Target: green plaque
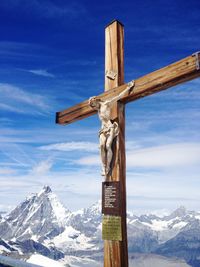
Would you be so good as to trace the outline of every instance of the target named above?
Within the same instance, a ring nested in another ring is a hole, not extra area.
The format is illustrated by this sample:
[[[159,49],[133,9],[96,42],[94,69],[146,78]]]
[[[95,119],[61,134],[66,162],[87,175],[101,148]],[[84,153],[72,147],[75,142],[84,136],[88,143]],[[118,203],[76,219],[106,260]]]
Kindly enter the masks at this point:
[[[113,216],[105,215],[103,216],[102,227],[102,239],[105,240],[122,241],[122,236],[121,221],[121,217],[117,216]]]

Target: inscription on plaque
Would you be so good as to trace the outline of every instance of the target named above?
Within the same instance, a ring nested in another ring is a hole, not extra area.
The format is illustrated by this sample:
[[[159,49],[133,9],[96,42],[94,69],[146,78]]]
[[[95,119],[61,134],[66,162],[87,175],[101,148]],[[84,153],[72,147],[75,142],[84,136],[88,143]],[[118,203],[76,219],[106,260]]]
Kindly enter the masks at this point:
[[[120,182],[103,182],[102,185],[102,213],[106,215],[116,215],[120,216],[121,215],[120,204]]]
[[[121,217],[117,216],[111,216],[105,215],[103,216],[102,227],[102,239],[105,240],[122,241],[122,237],[121,222]]]

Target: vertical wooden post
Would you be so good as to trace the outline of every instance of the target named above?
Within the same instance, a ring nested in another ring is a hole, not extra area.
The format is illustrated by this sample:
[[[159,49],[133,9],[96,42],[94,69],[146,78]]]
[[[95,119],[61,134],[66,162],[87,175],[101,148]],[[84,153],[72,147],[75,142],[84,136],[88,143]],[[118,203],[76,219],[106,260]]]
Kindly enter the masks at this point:
[[[119,102],[115,104],[112,110],[112,119],[118,123],[120,131],[117,140],[114,150],[115,150],[115,156],[113,160],[113,169],[111,175],[108,177],[106,177],[106,181],[120,181],[120,185],[121,189],[120,195],[122,215],[122,241],[104,241],[104,267],[128,267],[128,258],[127,237],[126,214],[126,170],[125,147],[125,122],[124,105]],[[124,28],[122,24],[118,21],[114,21],[106,27],[105,32],[105,91],[124,84]]]

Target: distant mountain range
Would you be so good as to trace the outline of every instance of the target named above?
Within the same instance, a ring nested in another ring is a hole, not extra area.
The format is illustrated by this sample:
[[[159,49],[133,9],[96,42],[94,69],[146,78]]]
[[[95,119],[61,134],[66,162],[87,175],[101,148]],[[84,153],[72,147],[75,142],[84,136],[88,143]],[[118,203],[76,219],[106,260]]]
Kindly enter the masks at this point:
[[[66,266],[82,266],[81,262],[88,263],[83,266],[97,266],[102,261],[103,253],[103,243],[101,239],[101,203],[98,202],[86,209],[75,212],[71,212],[65,208],[59,201],[49,186],[45,186],[42,191],[29,197],[6,216],[0,216],[0,253],[27,260],[35,253],[42,255],[61,262]],[[179,267],[185,267],[187,266],[200,267],[200,212],[191,211],[187,211],[184,207],[180,207],[168,216],[161,217],[154,215],[145,215],[139,216],[129,213],[127,214],[128,232],[130,262],[135,262],[133,266],[140,267],[146,266]],[[149,261],[149,265],[145,265],[145,261]]]

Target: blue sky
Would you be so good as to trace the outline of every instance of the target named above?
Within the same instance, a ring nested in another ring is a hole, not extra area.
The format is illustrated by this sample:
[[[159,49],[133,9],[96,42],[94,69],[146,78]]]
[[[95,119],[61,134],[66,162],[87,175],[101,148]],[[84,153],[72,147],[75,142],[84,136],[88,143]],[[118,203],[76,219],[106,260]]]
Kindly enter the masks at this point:
[[[196,0],[186,1],[175,0],[161,1],[97,1],[33,0],[2,0],[0,4],[0,163],[0,210],[9,210],[29,194],[40,190],[44,184],[49,184],[65,205],[72,210],[87,206],[100,199],[101,191],[100,161],[98,153],[98,130],[100,126],[97,115],[64,127],[55,124],[55,112],[71,106],[104,91],[104,28],[110,21],[117,18],[125,25],[125,78],[127,82],[185,57],[199,50],[199,41],[200,31],[199,22],[200,2]],[[138,213],[149,211],[167,211],[183,205],[190,209],[199,209],[200,164],[200,79],[196,80],[140,100],[130,103],[126,107],[127,173],[128,209]]]

